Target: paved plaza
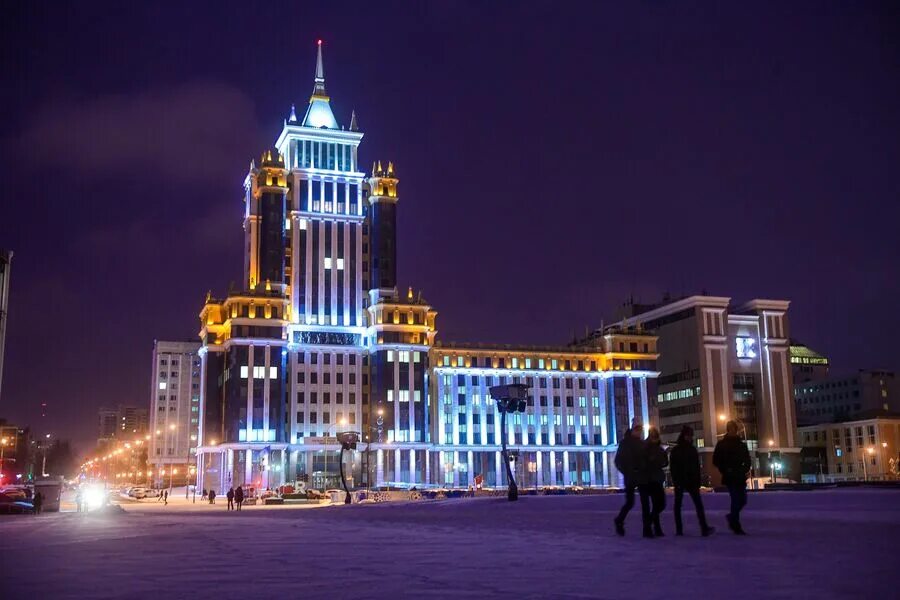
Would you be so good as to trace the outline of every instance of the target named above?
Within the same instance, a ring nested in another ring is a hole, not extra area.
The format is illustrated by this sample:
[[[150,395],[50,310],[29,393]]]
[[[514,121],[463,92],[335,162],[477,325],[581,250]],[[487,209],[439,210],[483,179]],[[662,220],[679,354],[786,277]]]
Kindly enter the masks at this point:
[[[721,494],[704,495],[710,517],[719,530],[712,538],[700,538],[692,512],[686,515],[686,537],[675,538],[669,509],[664,515],[665,539],[641,539],[638,511],[629,515],[626,538],[615,537],[611,521],[622,500],[621,495],[522,497],[517,504],[494,498],[311,507],[248,507],[240,513],[227,513],[224,505],[171,503],[167,508],[153,501],[129,504],[105,514],[63,513],[0,518],[3,598],[215,598],[546,598],[876,598],[889,598],[896,592],[896,561],[900,531],[900,491],[849,489],[808,492],[752,493],[744,521],[750,536],[735,537],[723,526],[727,497]]]

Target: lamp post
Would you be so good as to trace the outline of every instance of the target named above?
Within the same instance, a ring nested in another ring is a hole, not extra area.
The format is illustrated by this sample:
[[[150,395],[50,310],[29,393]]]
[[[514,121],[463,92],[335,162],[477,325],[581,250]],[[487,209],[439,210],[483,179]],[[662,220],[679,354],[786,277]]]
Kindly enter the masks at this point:
[[[173,483],[174,475],[177,471],[173,464],[170,470],[170,481],[169,492],[171,496],[173,488]],[[171,433],[170,435],[174,435],[177,426],[173,423],[174,424],[170,424],[168,428]],[[173,444],[174,446],[174,439]]]
[[[868,457],[864,455],[863,460],[864,477],[864,481],[868,482],[868,476],[867,467]],[[866,453],[870,456],[874,456],[874,448],[870,446],[870,447],[866,448]]]
[[[886,459],[886,450],[888,446],[887,441],[883,441],[881,445],[882,446],[881,459],[882,457],[881,470],[886,481],[889,477],[888,463]]]
[[[345,495],[344,504],[351,504],[351,496],[344,472],[344,452],[348,450],[352,450],[356,449],[359,438],[359,432],[342,432],[338,434],[338,438],[341,444],[340,463],[340,471],[341,481],[345,491]]]
[[[518,489],[510,463],[510,458],[507,448],[507,437],[506,416],[508,412],[514,413],[519,412],[524,413],[526,408],[526,396],[528,387],[524,384],[509,384],[489,387],[491,397],[495,399],[501,416],[501,435],[502,453],[508,480],[508,501],[514,501],[518,500]]]

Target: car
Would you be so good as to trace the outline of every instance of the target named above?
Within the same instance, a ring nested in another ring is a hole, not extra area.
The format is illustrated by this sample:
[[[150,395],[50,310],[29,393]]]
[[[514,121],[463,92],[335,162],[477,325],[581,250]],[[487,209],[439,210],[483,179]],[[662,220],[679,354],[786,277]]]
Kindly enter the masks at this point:
[[[128,490],[127,494],[128,496],[139,500],[148,497],[148,489],[141,487],[133,487]]]

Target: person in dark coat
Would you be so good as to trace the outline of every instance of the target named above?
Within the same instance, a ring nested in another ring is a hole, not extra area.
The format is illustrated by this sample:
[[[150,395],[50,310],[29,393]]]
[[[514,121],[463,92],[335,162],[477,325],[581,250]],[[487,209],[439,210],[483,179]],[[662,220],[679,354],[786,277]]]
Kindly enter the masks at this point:
[[[746,479],[751,467],[751,460],[747,446],[738,434],[738,424],[734,421],[728,421],[724,437],[716,444],[713,457],[713,463],[722,474],[722,482],[727,487],[730,497],[730,512],[727,516],[728,525],[735,534],[746,535],[740,523],[740,513],[747,501]]]
[[[670,471],[674,488],[674,513],[676,532],[677,537],[683,535],[683,527],[681,509],[685,492],[689,495],[693,502],[701,529],[702,535],[707,536],[714,532],[714,528],[708,526],[702,501],[699,490],[701,485],[701,472],[698,452],[693,443],[693,429],[689,426],[684,426],[676,442],[676,446],[670,451]]]
[[[211,504],[215,504],[215,500],[216,496],[215,490],[211,489],[209,491],[209,503]]]
[[[35,492],[33,499],[33,503],[34,513],[37,514],[41,513],[43,501],[43,496],[41,492]]]
[[[167,502],[169,494],[168,490],[165,490],[163,494],[164,505],[167,505]]]
[[[226,494],[227,502],[227,510],[234,510],[234,498],[235,494],[233,486],[231,487]]]
[[[244,492],[242,487],[238,485],[238,487],[235,491],[234,498],[236,505],[236,510],[241,511],[244,498]]]
[[[633,421],[631,429],[625,431],[624,435],[618,446],[615,459],[615,465],[622,475],[624,480],[625,502],[614,522],[616,533],[621,536],[625,536],[624,522],[627,515],[634,506],[634,493],[637,486],[644,449],[642,439],[642,427],[639,422]]]
[[[648,431],[648,437],[644,444],[644,450],[638,478],[638,486],[642,510],[643,532],[644,537],[660,537],[664,535],[661,527],[660,516],[665,507],[665,493],[664,489],[665,477],[664,468],[669,465],[666,450],[662,447],[659,430],[655,427],[651,427]]]

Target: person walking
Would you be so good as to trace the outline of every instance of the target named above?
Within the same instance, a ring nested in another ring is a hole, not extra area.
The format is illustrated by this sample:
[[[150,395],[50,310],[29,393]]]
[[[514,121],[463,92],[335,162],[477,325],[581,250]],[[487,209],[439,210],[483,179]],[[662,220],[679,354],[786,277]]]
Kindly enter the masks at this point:
[[[242,487],[239,485],[235,491],[234,497],[236,505],[236,510],[241,511],[244,498],[244,492]]]
[[[75,496],[76,510],[77,514],[82,512],[83,498],[82,492],[80,488],[77,491]]]
[[[160,490],[158,495],[157,496],[157,502],[161,501],[163,498],[163,494],[162,490]]]
[[[166,505],[167,507],[168,502],[168,498],[169,494],[168,490],[165,490],[163,493],[163,497],[164,505]]]
[[[209,495],[209,503],[211,504],[215,504],[215,500],[216,496],[215,490],[211,489],[210,488]]]
[[[713,456],[713,463],[722,474],[722,483],[727,487],[730,498],[730,511],[727,517],[729,528],[737,535],[746,535],[740,522],[740,513],[747,502],[746,480],[751,466],[751,461],[748,448],[738,433],[738,425],[736,421],[728,421],[724,437],[716,444]]]
[[[624,480],[625,502],[617,516],[614,520],[615,530],[619,536],[625,536],[624,522],[627,515],[634,506],[634,494],[640,472],[640,465],[643,453],[642,426],[636,419],[632,424],[632,428],[626,431],[618,446],[615,459],[615,465],[622,475]]]
[[[683,535],[682,509],[683,497],[686,492],[693,501],[703,537],[708,536],[714,532],[714,528],[707,524],[704,508],[699,490],[701,483],[701,472],[698,452],[693,443],[693,429],[685,424],[676,442],[676,446],[670,451],[670,471],[674,488],[674,517],[677,537]]]
[[[227,504],[227,510],[234,510],[234,497],[235,493],[233,487],[231,487],[226,494]]]
[[[642,513],[643,531],[643,536],[650,538],[664,536],[660,521],[660,516],[665,507],[665,495],[664,488],[665,476],[664,469],[668,464],[668,456],[661,443],[659,430],[655,427],[651,427],[648,431],[648,437],[644,444],[643,459],[640,464],[640,471],[638,482]]]
[[[43,501],[43,496],[41,492],[35,492],[33,499],[33,503],[34,513],[36,515],[41,513]]]

